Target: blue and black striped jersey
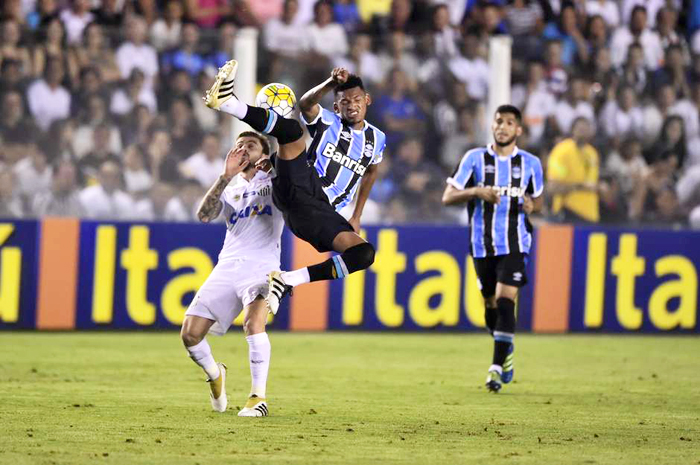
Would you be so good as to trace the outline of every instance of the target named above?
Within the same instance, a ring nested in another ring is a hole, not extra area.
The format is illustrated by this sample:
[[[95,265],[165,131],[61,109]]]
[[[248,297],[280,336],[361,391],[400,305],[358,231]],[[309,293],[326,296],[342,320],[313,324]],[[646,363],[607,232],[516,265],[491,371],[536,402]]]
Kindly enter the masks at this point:
[[[355,130],[341,120],[341,116],[322,107],[320,112],[314,120],[310,122],[304,121],[313,139],[307,153],[320,178],[325,192],[331,204],[337,211],[351,202],[358,188],[360,179],[365,173],[370,164],[377,164],[381,162],[386,143],[386,136],[380,129],[365,121],[363,130]]]
[[[490,186],[499,190],[501,199],[499,204],[493,204],[474,197],[468,204],[471,229],[471,254],[476,258],[514,253],[529,253],[532,242],[532,228],[522,208],[524,194],[539,197],[543,191],[543,173],[540,161],[537,157],[516,147],[510,157],[500,157],[489,146],[470,150],[465,154],[451,177],[447,179],[447,183],[460,190],[473,186]]]

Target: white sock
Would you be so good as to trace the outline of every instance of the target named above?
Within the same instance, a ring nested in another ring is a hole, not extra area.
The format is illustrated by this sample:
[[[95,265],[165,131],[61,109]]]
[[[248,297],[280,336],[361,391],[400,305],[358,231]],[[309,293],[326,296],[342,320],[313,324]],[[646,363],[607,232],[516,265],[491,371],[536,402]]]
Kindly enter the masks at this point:
[[[234,95],[220,106],[220,111],[230,114],[241,120],[246,116],[248,109],[248,105],[242,102]]]
[[[308,268],[302,268],[297,270],[284,272],[280,275],[286,284],[294,287],[303,284],[310,282],[310,278]]]
[[[489,369],[488,371],[495,371],[499,373],[499,375],[502,375],[502,366],[494,364],[492,364]]]
[[[202,339],[202,341],[195,345],[190,347],[186,347],[192,360],[200,366],[206,373],[211,380],[217,379],[220,375],[220,370],[213,357],[211,349],[206,339]]]
[[[267,333],[264,332],[245,337],[249,345],[249,360],[252,382],[251,395],[254,394],[261,398],[265,398],[266,392],[266,385],[269,368],[271,352],[271,345]]]

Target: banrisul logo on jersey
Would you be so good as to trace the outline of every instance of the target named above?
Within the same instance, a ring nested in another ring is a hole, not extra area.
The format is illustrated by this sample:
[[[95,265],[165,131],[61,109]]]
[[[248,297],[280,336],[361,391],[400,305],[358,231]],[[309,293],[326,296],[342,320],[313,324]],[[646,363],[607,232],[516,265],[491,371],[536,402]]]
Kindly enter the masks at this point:
[[[333,144],[329,142],[325,146],[322,152],[322,155],[336,162],[361,176],[363,176],[367,168],[361,164],[359,160],[355,160],[348,156],[336,151],[337,147]]]
[[[259,216],[263,215],[267,215],[272,216],[272,209],[270,205],[251,205],[239,211],[233,211],[229,218],[229,224],[233,226],[241,219]]]
[[[516,186],[488,186],[497,192],[499,196],[519,197],[523,197],[524,193],[524,189]],[[484,183],[478,183],[478,187],[484,187]]]

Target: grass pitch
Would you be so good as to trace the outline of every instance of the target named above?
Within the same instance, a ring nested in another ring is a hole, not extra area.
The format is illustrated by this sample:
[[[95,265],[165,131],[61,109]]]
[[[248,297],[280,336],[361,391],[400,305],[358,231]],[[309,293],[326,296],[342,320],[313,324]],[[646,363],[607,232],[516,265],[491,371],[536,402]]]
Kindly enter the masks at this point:
[[[209,338],[217,359],[228,364],[229,411],[223,414],[211,412],[203,373],[189,360],[176,333],[0,334],[0,464],[213,464],[222,463],[371,464],[695,464],[700,463],[700,337],[603,336],[516,336],[516,381],[496,396],[482,388],[492,352],[488,335],[386,334],[299,334],[271,333],[273,349],[268,394],[271,418],[237,418],[237,408],[245,402],[249,386],[247,346],[242,336],[234,332],[223,338]]]

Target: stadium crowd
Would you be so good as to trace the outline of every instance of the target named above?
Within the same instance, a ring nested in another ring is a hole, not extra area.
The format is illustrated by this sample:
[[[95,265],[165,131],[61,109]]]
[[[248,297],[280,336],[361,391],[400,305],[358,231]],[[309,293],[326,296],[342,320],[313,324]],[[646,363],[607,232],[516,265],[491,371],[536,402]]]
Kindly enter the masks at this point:
[[[368,119],[387,133],[387,154],[365,210],[364,222],[463,222],[462,210],[445,208],[439,203],[446,179],[467,149],[488,143],[486,104],[491,76],[502,71],[488,67],[488,38],[505,33],[513,37],[512,103],[522,108],[526,130],[518,145],[542,158],[548,184],[547,220],[563,221],[700,226],[700,1],[684,6],[680,0],[513,0],[507,1],[355,0],[4,0],[0,20],[0,218],[57,215],[102,219],[193,221],[198,200],[221,172],[231,125],[228,116],[207,109],[200,100],[219,66],[231,58],[237,29],[252,26],[260,29],[258,82],[285,82],[301,94],[327,77],[331,67],[342,66],[362,76],[373,99]]]

